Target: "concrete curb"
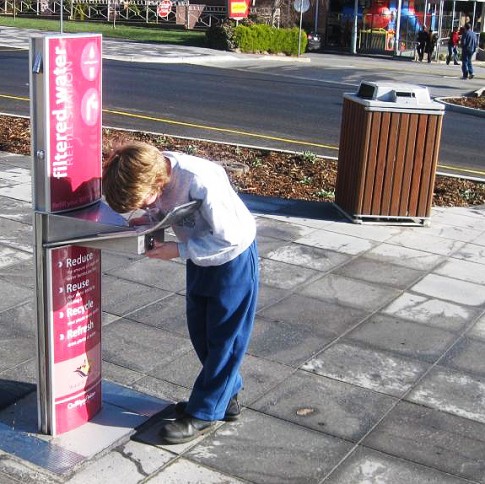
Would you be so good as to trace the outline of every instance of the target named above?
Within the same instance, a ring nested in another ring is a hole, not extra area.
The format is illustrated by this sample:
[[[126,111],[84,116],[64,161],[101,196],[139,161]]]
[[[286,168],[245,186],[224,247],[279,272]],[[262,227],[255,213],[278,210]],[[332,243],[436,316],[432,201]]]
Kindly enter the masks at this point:
[[[235,61],[241,61],[249,59],[244,57],[239,57],[230,53],[226,54],[192,54],[181,56],[172,56],[156,55],[152,56],[128,55],[114,55],[103,53],[103,59],[125,62],[154,63],[163,64],[202,64],[208,62],[212,63],[223,62],[228,60]],[[310,63],[312,59],[305,57],[273,56],[257,55],[251,59],[259,61],[278,61],[304,63]]]
[[[451,111],[458,112],[471,115],[478,117],[485,117],[485,110],[471,108],[455,104],[447,101],[449,99],[458,99],[455,97],[440,97],[435,99],[436,101],[441,103],[446,106],[445,110]]]
[[[103,59],[112,60],[122,62],[152,63],[163,64],[179,64],[183,63],[188,64],[202,63],[208,61],[214,62],[221,61],[227,61],[228,57],[223,56],[193,55],[185,56],[168,57],[160,55],[161,56],[150,56],[128,55],[123,56],[117,55],[103,54]],[[230,60],[238,60],[235,57]]]

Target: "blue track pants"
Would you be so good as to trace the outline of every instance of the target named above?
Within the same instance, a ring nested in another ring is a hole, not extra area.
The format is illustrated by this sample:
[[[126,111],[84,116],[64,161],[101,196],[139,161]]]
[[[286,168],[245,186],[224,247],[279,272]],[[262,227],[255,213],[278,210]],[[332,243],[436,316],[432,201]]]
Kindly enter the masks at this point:
[[[203,420],[222,420],[229,401],[242,387],[243,382],[239,370],[248,345],[253,326],[257,302],[259,277],[257,248],[255,240],[248,249],[233,260],[219,266],[201,267],[187,260],[187,287],[186,296],[188,329],[193,346],[202,365],[202,369],[195,382],[186,410],[188,414]]]

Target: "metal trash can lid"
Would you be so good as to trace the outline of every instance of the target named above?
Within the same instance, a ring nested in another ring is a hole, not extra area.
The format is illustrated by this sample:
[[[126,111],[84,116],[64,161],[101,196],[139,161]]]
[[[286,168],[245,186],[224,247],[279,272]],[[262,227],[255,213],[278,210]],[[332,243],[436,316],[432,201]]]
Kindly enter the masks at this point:
[[[356,94],[344,94],[344,97],[358,102],[368,107],[369,110],[398,111],[411,111],[415,112],[416,110],[435,111],[441,115],[444,111],[444,106],[432,100],[427,87],[418,85],[395,82],[382,80],[383,81],[362,81]]]

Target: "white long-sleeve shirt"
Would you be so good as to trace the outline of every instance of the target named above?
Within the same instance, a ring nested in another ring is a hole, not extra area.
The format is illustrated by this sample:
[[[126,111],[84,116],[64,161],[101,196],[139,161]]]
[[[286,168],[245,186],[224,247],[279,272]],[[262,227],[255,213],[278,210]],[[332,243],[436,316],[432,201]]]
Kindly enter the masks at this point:
[[[182,259],[189,259],[199,266],[217,266],[232,260],[248,248],[256,237],[256,226],[254,218],[232,187],[223,166],[205,159],[175,152],[162,152],[170,161],[172,169],[169,181],[154,204],[162,212],[167,213],[175,207],[194,200],[201,200],[201,205],[197,211],[185,218],[172,228],[178,239],[179,254]]]

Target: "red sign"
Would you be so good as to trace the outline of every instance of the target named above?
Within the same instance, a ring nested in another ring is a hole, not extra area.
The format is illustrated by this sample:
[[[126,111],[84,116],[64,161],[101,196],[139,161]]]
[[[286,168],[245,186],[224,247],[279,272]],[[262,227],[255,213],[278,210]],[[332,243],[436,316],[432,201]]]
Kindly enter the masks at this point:
[[[102,101],[101,96],[101,35],[82,35],[46,36],[47,47],[44,63],[47,82],[47,147],[47,178],[50,189],[47,190],[50,197],[50,212],[66,211],[88,205],[101,198]]]
[[[89,421],[101,408],[101,262],[100,250],[76,246],[66,246],[48,251],[50,281],[49,334],[52,349],[49,359],[50,372],[52,376],[53,428],[54,435],[69,431]]]
[[[172,2],[169,0],[162,0],[158,5],[157,9],[157,13],[159,17],[164,17],[168,16],[171,11],[172,7]]]
[[[249,14],[249,0],[228,0],[228,17],[234,19],[238,19],[247,18]]]

